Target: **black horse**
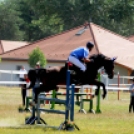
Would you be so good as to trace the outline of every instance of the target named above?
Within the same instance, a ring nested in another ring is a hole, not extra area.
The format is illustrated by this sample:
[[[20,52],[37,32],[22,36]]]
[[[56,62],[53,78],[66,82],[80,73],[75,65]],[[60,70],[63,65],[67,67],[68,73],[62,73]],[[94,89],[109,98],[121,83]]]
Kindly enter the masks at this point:
[[[101,54],[91,55],[90,59],[92,59],[92,62],[86,63],[86,66],[87,68],[84,74],[84,78],[82,75],[82,79],[79,80],[80,76],[79,75],[79,69],[76,67],[72,66],[68,69],[75,71],[75,72],[71,73],[71,83],[78,85],[80,82],[80,85],[84,85],[87,84],[92,85],[96,85],[97,87],[97,89],[95,91],[95,95],[98,95],[100,87],[101,85],[103,89],[103,93],[102,97],[105,98],[107,93],[107,90],[105,89],[105,85],[97,79],[98,71],[101,67],[104,67],[105,71],[110,79],[112,79],[114,75],[114,60],[107,57]],[[35,94],[35,101],[37,101],[37,97],[40,92],[48,92],[51,90],[59,90],[58,85],[65,85],[66,83],[66,72],[68,68],[66,64],[65,66],[57,66],[51,67],[48,69],[40,68],[42,69],[37,69],[29,70],[28,75],[29,80],[30,78],[31,83],[29,87],[30,88],[34,88]],[[39,82],[42,83],[37,85],[34,83],[39,83]],[[79,77],[76,76],[78,75]]]

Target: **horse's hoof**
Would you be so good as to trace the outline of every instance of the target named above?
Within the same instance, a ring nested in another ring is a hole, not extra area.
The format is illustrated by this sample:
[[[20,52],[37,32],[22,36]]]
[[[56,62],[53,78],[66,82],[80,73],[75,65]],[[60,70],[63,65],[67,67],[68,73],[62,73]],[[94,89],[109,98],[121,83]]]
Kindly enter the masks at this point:
[[[104,99],[105,99],[107,94],[103,94],[102,97]]]

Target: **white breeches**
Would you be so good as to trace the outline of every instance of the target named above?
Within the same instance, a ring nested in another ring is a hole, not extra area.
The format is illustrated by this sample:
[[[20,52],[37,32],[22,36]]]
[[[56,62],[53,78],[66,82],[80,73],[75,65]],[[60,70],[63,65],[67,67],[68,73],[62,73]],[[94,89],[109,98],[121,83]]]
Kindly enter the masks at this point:
[[[78,67],[81,69],[79,70],[85,71],[86,69],[86,67],[83,63],[73,56],[69,56],[68,60],[73,64]]]

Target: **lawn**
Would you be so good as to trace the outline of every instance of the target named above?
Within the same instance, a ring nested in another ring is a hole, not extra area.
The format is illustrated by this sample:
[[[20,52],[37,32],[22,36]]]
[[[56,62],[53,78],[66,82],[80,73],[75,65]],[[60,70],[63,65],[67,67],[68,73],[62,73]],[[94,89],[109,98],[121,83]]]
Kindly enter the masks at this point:
[[[120,100],[117,99],[117,92],[109,92],[107,98],[104,100],[101,99],[101,113],[97,114],[88,113],[86,114],[78,113],[79,107],[75,105],[75,123],[79,126],[80,130],[81,131],[75,130],[69,133],[86,134],[130,134],[134,133],[134,114],[128,112],[129,100],[129,96],[131,95],[127,92],[120,92]],[[43,133],[50,134],[62,134],[67,133],[69,132],[55,130],[50,128],[45,128],[44,124],[42,127],[41,127],[33,125],[25,125],[25,119],[26,117],[30,117],[31,113],[25,113],[27,112],[20,113],[18,112],[18,108],[21,104],[21,99],[20,90],[19,88],[11,87],[1,87],[0,90],[0,133],[3,134],[45,134]],[[47,113],[42,113],[41,116],[47,123],[48,124],[54,126],[59,126],[64,120],[64,115],[53,114]],[[56,105],[56,109],[64,109],[64,105],[58,106],[60,105]],[[96,108],[96,98],[94,98],[94,111]],[[85,109],[88,110],[88,103],[86,102],[84,106]]]

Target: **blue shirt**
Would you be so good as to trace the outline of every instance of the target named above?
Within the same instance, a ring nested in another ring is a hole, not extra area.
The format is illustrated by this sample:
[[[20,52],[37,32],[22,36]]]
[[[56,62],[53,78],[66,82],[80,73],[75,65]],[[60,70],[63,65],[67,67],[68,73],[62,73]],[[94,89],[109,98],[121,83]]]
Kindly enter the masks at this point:
[[[80,60],[84,58],[87,58],[89,54],[89,50],[85,47],[80,47],[76,49],[71,52],[70,55],[75,57]]]

